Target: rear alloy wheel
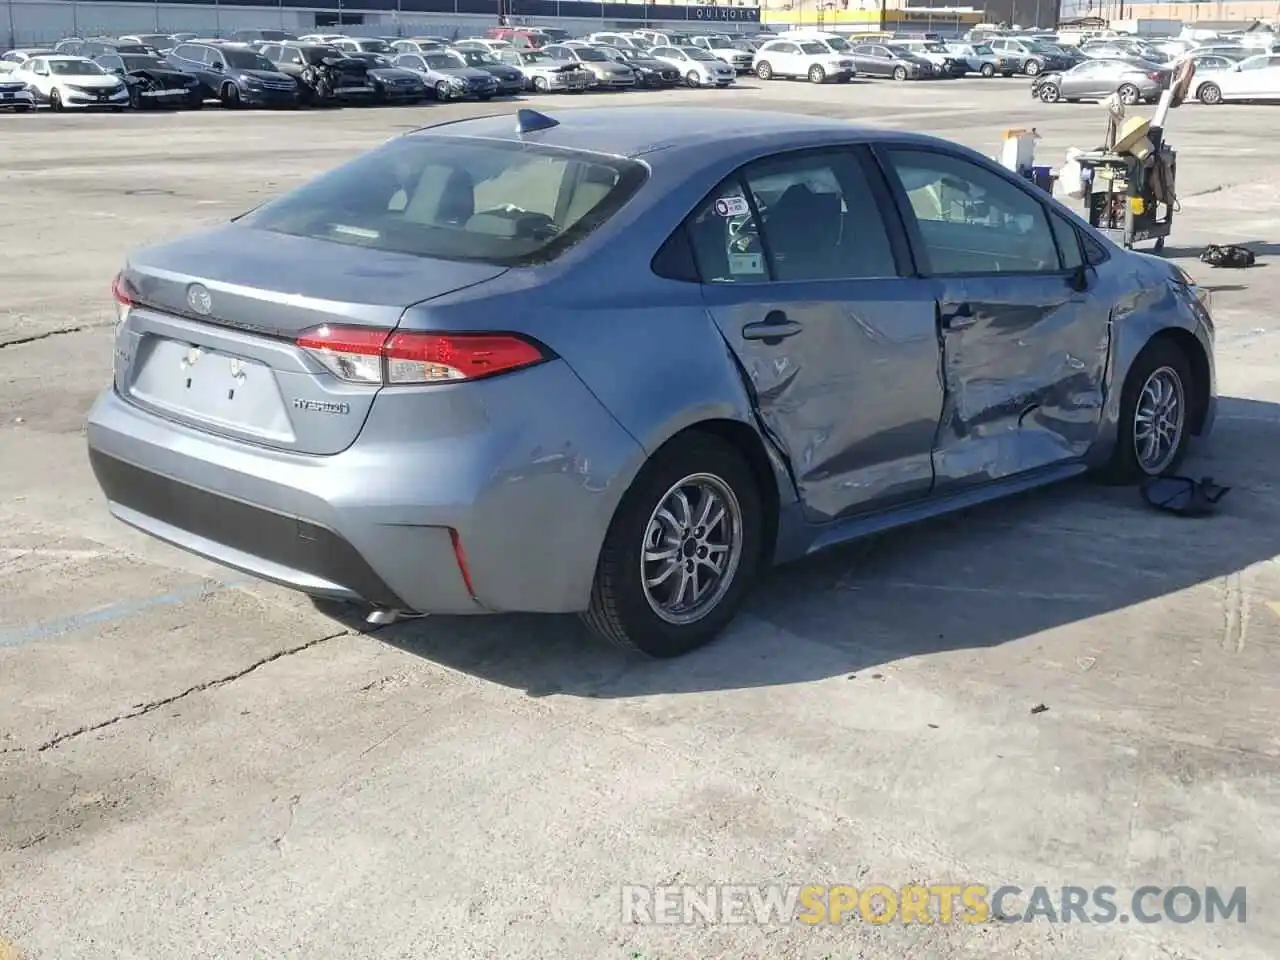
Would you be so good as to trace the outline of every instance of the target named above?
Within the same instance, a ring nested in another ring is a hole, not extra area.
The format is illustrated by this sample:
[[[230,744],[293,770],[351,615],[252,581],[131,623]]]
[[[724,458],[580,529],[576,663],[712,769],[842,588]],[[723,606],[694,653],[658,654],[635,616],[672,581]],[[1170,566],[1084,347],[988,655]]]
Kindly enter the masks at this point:
[[[762,61],[755,67],[755,74],[758,79],[765,81],[772,79],[773,75],[771,64],[766,61]]]
[[[1024,67],[1024,71],[1027,76],[1032,77],[1038,76],[1042,70],[1041,64],[1035,60],[1028,60]]]
[[[907,79],[908,73],[907,69],[902,66],[896,66],[892,72],[892,76],[895,81],[904,81]]]
[[[983,63],[980,69],[980,75],[985,78],[993,78],[996,71],[994,65],[989,63]]]
[[[1123,84],[1118,88],[1117,93],[1121,102],[1126,105],[1135,105],[1141,102],[1141,92],[1137,87],[1131,84]]]
[[[1209,105],[1218,105],[1222,103],[1222,94],[1220,89],[1215,83],[1205,83],[1199,88],[1197,97],[1202,104]]]
[[[756,575],[762,554],[763,508],[753,471],[738,451],[726,441],[708,434],[691,434],[669,443],[645,466],[622,501],[605,537],[584,622],[596,633],[620,647],[655,657],[674,657],[694,649],[713,639],[732,619]]]
[[[808,72],[808,79],[811,83],[820,84],[826,81],[826,71],[819,65],[813,65]]]
[[[1194,383],[1190,365],[1184,353],[1172,341],[1158,340],[1146,347],[1135,360],[1126,379],[1121,397],[1117,441],[1111,459],[1102,472],[1104,479],[1121,484],[1166,474],[1177,468],[1185,454],[1189,438],[1190,406]]]
[[[686,76],[686,82],[689,87],[694,88],[699,88],[702,84],[701,78],[699,74],[696,70],[690,70]]]
[[[1057,103],[1060,99],[1060,92],[1057,86],[1052,83],[1045,83],[1040,85],[1038,92],[1038,96],[1041,102],[1048,104]]]

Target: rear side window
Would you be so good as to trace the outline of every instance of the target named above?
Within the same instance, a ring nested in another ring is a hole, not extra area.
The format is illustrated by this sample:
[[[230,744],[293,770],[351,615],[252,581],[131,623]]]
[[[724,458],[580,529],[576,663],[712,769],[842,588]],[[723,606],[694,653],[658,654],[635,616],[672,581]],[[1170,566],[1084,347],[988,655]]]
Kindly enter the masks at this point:
[[[892,247],[873,192],[855,153],[841,150],[784,155],[750,164],[715,190],[686,223],[700,275],[705,282],[810,281],[896,277],[898,273]]]
[[[401,137],[248,214],[237,222],[245,226],[291,235],[432,258],[520,266],[548,262],[608,221],[647,180],[647,167],[637,162],[611,156],[514,142],[437,136]]]

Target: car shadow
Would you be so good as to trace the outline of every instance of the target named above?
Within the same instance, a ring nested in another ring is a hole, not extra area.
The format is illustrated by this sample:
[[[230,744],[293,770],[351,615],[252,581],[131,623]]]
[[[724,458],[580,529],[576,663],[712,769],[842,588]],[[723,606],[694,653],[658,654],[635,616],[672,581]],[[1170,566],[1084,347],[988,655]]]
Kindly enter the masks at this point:
[[[621,652],[593,638],[572,616],[427,617],[366,631],[357,608],[321,604],[324,611],[389,645],[453,669],[538,696],[553,694],[605,698],[748,688],[806,682],[840,676],[877,676],[875,669],[904,658],[960,650],[980,650],[1084,621],[1220,579],[1280,553],[1280,497],[1271,491],[1280,462],[1280,404],[1223,397],[1213,439],[1198,446],[1181,473],[1211,477],[1233,489],[1213,516],[1196,522],[1149,508],[1134,488],[1106,487],[1082,479],[858,542],[770,572],[755,589],[738,618],[715,643],[675,660],[655,661]]]

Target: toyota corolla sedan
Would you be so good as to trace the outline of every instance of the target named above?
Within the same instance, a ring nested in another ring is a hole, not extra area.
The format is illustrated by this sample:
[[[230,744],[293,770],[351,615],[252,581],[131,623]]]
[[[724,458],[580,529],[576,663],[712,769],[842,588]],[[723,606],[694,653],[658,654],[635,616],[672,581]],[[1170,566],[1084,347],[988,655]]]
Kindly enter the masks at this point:
[[[1039,189],[974,151],[936,138],[838,120],[762,112],[625,108],[520,113],[436,125],[398,137],[231,221],[129,253],[117,278],[114,377],[88,419],[89,459],[113,515],[134,527],[199,555],[309,594],[363,603],[375,623],[414,613],[580,612],[598,635],[653,656],[676,656],[723,630],[765,567],[884,530],[1092,471],[1120,483],[1169,472],[1215,421],[1214,329],[1203,294],[1175,264],[1119,247]]]

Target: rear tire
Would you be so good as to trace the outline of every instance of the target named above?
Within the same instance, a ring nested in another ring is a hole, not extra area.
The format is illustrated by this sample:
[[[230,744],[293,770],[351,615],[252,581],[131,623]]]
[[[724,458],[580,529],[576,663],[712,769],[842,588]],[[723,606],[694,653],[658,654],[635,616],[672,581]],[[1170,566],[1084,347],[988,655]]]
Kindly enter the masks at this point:
[[[1098,473],[1104,482],[1118,485],[1129,484],[1150,477],[1168,474],[1177,468],[1185,456],[1190,435],[1191,401],[1197,389],[1188,359],[1179,347],[1169,340],[1156,340],[1148,345],[1137,357],[1126,378],[1121,397],[1117,442],[1110,460]],[[1158,457],[1146,457],[1139,445],[1139,435],[1144,431],[1138,420],[1145,419],[1153,398],[1148,389],[1156,379],[1173,386],[1179,410],[1173,430],[1173,441],[1169,453]]]
[[[659,658],[679,656],[712,640],[733,618],[761,565],[764,508],[756,480],[744,457],[730,443],[710,434],[690,433],[667,444],[643,468],[624,497],[610,525],[598,562],[588,610],[581,616],[590,630],[621,648]],[[681,586],[691,570],[707,593],[700,608],[696,601],[691,609],[671,604],[669,591]],[[705,528],[697,526],[702,506],[700,497],[710,490],[723,507],[723,518]],[[721,556],[722,577],[716,578],[705,560]],[[727,544],[722,553],[699,546],[698,535],[713,543]],[[679,489],[690,509],[680,509]],[[645,560],[645,553],[669,555]],[[665,571],[667,579],[653,583]],[[658,516],[666,505],[665,521]]]
[[[1117,93],[1121,102],[1126,105],[1136,105],[1140,103],[1142,99],[1140,90],[1135,86],[1131,84],[1123,84],[1118,88]]]

